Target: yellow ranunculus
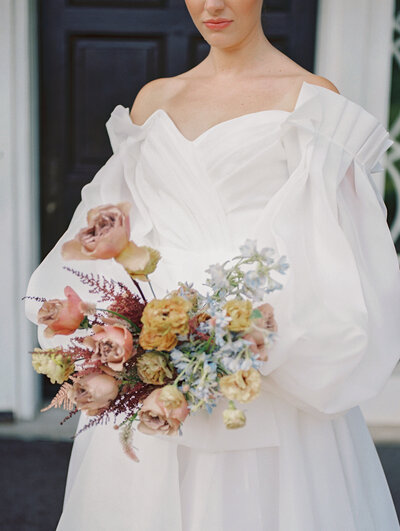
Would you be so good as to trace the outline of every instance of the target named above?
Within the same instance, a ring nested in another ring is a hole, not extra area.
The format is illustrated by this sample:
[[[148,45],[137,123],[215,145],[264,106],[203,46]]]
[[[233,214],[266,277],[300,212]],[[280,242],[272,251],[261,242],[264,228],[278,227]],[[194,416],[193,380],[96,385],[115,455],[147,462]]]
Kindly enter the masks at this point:
[[[149,351],[138,357],[136,365],[138,374],[141,380],[145,383],[157,385],[162,385],[166,378],[172,378],[173,374],[167,363],[166,356],[158,352]]]
[[[173,349],[176,345],[178,341],[176,334],[172,332],[168,332],[160,333],[145,326],[143,326],[139,336],[139,343],[143,349],[148,350],[165,350],[169,351]]]
[[[220,389],[224,396],[231,400],[236,400],[242,403],[246,403],[252,401],[260,393],[261,385],[261,376],[258,370],[252,367],[248,370],[239,370],[233,374],[224,376],[220,378],[219,383]]]
[[[250,300],[233,299],[228,301],[227,302],[224,307],[227,313],[231,318],[231,320],[228,326],[229,330],[236,331],[242,331],[248,328],[251,324],[250,316],[252,312],[252,305]]]
[[[169,332],[176,334],[183,334],[187,333],[189,329],[188,325],[189,319],[188,312],[191,307],[191,303],[179,295],[168,298],[151,300],[145,307],[141,319],[142,322],[146,328],[159,334]]]

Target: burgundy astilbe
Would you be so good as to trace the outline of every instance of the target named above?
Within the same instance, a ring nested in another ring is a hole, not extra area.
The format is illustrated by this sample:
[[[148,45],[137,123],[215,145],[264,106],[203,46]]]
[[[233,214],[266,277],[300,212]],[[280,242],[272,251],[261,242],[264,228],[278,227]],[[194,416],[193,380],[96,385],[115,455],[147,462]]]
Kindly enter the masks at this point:
[[[86,364],[86,362],[90,362],[93,352],[93,350],[83,346],[82,343],[85,338],[83,337],[70,337],[70,345],[66,348],[61,348],[61,350],[74,361],[80,360],[84,360]]]
[[[133,427],[132,422],[128,422],[122,426],[119,431],[119,435],[120,441],[122,445],[122,449],[129,458],[136,462],[139,462],[138,456],[134,450],[133,443]]]
[[[193,338],[198,339],[205,341],[207,341],[210,339],[210,335],[198,329],[198,327],[201,321],[198,317],[198,315],[194,315],[193,317],[189,319],[188,323],[189,329],[189,333]],[[214,342],[214,340],[212,340],[212,345]]]
[[[138,296],[130,292],[128,293],[124,293],[116,296],[114,302],[107,308],[127,317],[133,323],[140,328],[142,327],[141,318],[145,304],[141,302]]]
[[[43,302],[47,301],[47,299],[43,297],[35,296],[29,296],[27,295],[23,297],[22,296],[21,300],[28,299],[32,299],[39,302]]]
[[[123,283],[112,279],[108,279],[102,275],[90,273],[84,273],[64,265],[63,268],[71,272],[77,276],[83,284],[90,286],[89,292],[92,293],[103,294],[99,301],[101,302],[115,300],[117,295],[122,293],[131,294],[130,290]]]
[[[77,275],[83,284],[90,286],[89,293],[101,294],[101,298],[99,299],[99,303],[109,301],[113,301],[108,309],[121,314],[141,329],[142,324],[140,320],[145,304],[140,298],[121,282],[117,282],[112,279],[107,279],[102,275],[90,273],[83,273],[66,266],[62,267]],[[92,324],[102,324],[96,317]],[[104,312],[108,318],[114,315],[110,313]]]

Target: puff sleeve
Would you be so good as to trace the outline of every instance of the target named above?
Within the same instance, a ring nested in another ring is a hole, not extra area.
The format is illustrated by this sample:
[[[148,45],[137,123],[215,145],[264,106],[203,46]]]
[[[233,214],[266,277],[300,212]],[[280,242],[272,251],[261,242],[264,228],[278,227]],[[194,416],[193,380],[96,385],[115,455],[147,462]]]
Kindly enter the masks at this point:
[[[283,290],[272,294],[272,301],[275,305],[280,337],[263,369],[265,387],[307,411],[325,415],[340,414],[377,394],[382,388],[398,361],[400,353],[400,272],[397,254],[386,219],[386,207],[374,181],[373,174],[381,169],[381,157],[392,143],[389,134],[379,121],[359,105],[325,88],[307,85],[294,113],[282,125],[282,137],[288,157],[288,163],[291,174],[289,180],[269,206],[261,226],[272,230],[260,230],[259,239],[278,248],[279,254],[286,254],[290,266]]]
[[[83,272],[103,275],[114,280],[129,283],[130,279],[122,266],[113,260],[64,261],[61,256],[61,247],[64,242],[73,238],[79,230],[88,224],[86,218],[88,210],[101,204],[131,201],[130,222],[131,232],[135,234],[135,241],[139,243],[152,228],[145,205],[141,202],[139,194],[132,194],[133,179],[140,177],[140,148],[146,132],[144,127],[133,124],[129,117],[129,109],[119,105],[113,111],[106,125],[107,130],[113,150],[113,154],[94,176],[91,182],[82,187],[81,200],[74,212],[67,229],[44,259],[32,273],[26,291],[26,296],[42,297],[48,299],[58,298],[65,299],[64,287],[69,285],[87,301],[96,302],[96,296],[89,293],[77,276],[63,268],[64,265]],[[38,325],[38,342],[43,349],[69,342],[68,337],[58,335],[50,339],[43,336],[44,325]],[[37,325],[37,312],[42,303],[26,297],[25,302],[25,315],[29,319]]]

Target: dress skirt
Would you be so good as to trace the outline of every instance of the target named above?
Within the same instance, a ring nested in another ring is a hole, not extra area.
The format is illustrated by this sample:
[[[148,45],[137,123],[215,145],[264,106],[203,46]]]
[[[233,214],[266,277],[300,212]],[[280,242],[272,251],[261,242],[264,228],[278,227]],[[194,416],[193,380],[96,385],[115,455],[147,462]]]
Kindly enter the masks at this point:
[[[123,531],[393,531],[400,528],[384,473],[373,442],[359,407],[355,407],[342,416],[332,419],[316,418],[275,397],[273,403],[279,430],[279,445],[233,451],[207,451],[179,444],[179,436],[166,438],[134,432],[134,444],[141,462],[134,463],[122,452],[117,433],[110,424],[85,431],[76,438],[72,452],[63,513],[56,531],[108,531],[112,529]]]

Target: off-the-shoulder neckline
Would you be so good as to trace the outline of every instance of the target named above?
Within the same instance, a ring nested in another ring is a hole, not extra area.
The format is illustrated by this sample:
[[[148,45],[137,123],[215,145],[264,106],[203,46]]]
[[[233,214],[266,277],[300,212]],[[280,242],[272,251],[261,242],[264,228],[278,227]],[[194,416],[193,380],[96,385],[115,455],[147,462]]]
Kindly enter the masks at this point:
[[[204,137],[219,127],[225,126],[234,122],[244,119],[267,115],[288,116],[294,113],[298,108],[303,90],[306,85],[322,88],[324,87],[303,81],[298,94],[293,111],[289,111],[281,109],[268,109],[247,113],[219,122],[208,128],[194,139],[188,139],[180,130],[173,119],[166,110],[162,108],[158,108],[153,111],[142,124],[137,124],[133,122],[130,116],[130,110],[128,107],[124,107],[127,118],[132,128],[139,130],[146,128],[153,120],[156,116],[161,115],[165,117],[176,132],[183,140],[190,144],[194,145],[201,141]]]

